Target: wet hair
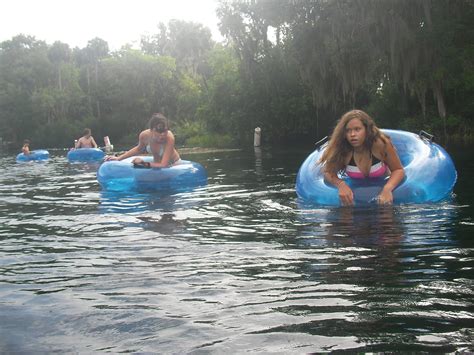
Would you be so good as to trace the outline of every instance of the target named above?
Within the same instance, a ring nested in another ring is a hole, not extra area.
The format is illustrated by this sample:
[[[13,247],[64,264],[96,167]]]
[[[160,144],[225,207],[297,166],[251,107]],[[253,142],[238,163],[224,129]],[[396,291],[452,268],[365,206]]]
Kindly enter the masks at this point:
[[[352,145],[346,140],[346,125],[353,119],[359,119],[366,129],[366,135],[364,143],[365,148],[371,152],[373,144],[379,137],[385,143],[390,139],[382,133],[373,120],[367,113],[361,110],[351,110],[342,115],[336,125],[328,143],[328,145],[319,162],[325,165],[324,170],[331,173],[337,173],[345,168],[345,160],[347,156],[353,149]]]
[[[30,140],[29,139],[25,139],[23,142],[24,146],[26,144],[30,144]]]
[[[168,119],[161,113],[154,113],[151,117],[149,121],[149,129],[152,130],[157,127],[160,126],[164,129],[168,130]]]
[[[83,135],[86,135],[91,134],[91,129],[89,128],[85,128],[83,132]]]

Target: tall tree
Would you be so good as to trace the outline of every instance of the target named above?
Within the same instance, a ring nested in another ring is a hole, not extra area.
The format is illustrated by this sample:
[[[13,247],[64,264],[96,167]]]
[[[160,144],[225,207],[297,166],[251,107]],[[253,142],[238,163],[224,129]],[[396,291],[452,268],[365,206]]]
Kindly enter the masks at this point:
[[[95,115],[100,121],[101,115],[100,94],[98,90],[99,80],[99,69],[100,61],[109,56],[109,50],[108,43],[102,39],[97,37],[87,42],[87,46],[83,49],[85,59],[87,63],[86,68],[86,72],[89,102],[91,112],[95,112]],[[91,70],[93,70],[93,79],[94,77],[93,86],[91,83]],[[95,105],[95,110],[92,105],[93,101]]]
[[[155,55],[170,56],[176,59],[178,69],[186,71],[195,76],[200,74],[199,69],[202,64],[206,54],[214,45],[209,28],[205,27],[201,24],[177,20],[171,20],[167,26],[162,23],[158,23],[158,33],[148,37],[144,36],[141,41],[141,47],[144,52],[151,55]]]
[[[34,111],[31,98],[36,89],[47,86],[53,73],[53,69],[48,57],[48,48],[46,42],[37,40],[33,36],[18,35],[9,40],[0,43],[0,127],[1,135],[5,137],[9,140],[18,141],[33,134],[38,127],[43,123],[43,117],[34,116]]]

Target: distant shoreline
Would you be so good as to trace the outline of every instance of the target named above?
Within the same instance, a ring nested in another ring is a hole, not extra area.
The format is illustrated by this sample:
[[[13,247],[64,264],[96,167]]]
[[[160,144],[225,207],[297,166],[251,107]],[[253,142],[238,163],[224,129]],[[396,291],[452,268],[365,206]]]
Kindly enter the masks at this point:
[[[240,151],[243,149],[235,148],[206,148],[196,147],[190,148],[182,147],[184,148],[179,147],[177,148],[180,154],[195,154],[204,153],[225,152]]]

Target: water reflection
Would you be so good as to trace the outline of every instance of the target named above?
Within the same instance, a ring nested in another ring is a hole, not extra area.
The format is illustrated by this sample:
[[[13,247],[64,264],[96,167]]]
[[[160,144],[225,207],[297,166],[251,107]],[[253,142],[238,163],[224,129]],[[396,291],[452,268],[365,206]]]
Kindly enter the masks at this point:
[[[387,343],[401,344],[405,342],[422,347],[431,346],[438,351],[452,351],[467,344],[459,327],[466,326],[473,317],[471,312],[465,313],[469,307],[463,289],[470,288],[467,273],[462,272],[466,267],[470,270],[468,259],[460,257],[455,236],[455,227],[459,206],[451,203],[433,205],[413,205],[364,208],[301,209],[301,242],[303,247],[318,253],[319,258],[306,267],[305,272],[318,282],[332,286],[331,290],[341,295],[352,304],[350,315],[345,321],[323,324],[307,324],[308,329],[324,333],[337,326],[338,330],[334,335],[350,334],[357,335],[359,344],[366,344],[363,351],[377,351],[387,348]],[[448,281],[453,271],[458,277],[464,274],[466,278]],[[301,312],[301,309],[289,307],[285,311],[290,313]],[[317,311],[306,308],[306,314]]]
[[[136,218],[143,222],[142,227],[146,230],[152,231],[164,235],[174,235],[181,234],[185,232],[188,226],[187,222],[188,218],[178,219],[175,214],[171,213],[165,213],[158,217],[142,216]]]
[[[142,193],[132,192],[119,192],[101,191],[100,196],[98,209],[100,213],[135,213],[158,210],[167,212],[171,212],[181,208],[192,209],[198,207],[204,200],[202,195],[206,190],[206,188],[193,189],[188,192],[181,192],[177,193],[172,191],[163,191]]]
[[[116,193],[101,191],[96,179],[94,166],[69,164],[64,157],[54,158],[47,164],[29,168],[14,166],[0,158],[0,167],[4,168],[0,183],[0,352],[92,352],[106,350],[113,352],[159,352],[163,353],[236,352],[290,353],[343,351],[360,352],[433,351],[452,352],[472,349],[472,275],[473,261],[471,208],[450,203],[445,204],[354,208],[299,207],[293,185],[300,160],[294,153],[265,151],[262,157],[258,151],[215,154],[194,160],[204,162],[209,174],[209,185],[191,191],[160,193]]]
[[[262,148],[260,147],[254,147],[255,161],[255,173],[260,176],[264,174],[264,172],[262,160]]]
[[[407,233],[406,226],[401,222],[398,208],[393,206],[375,206],[362,208],[344,207],[328,209],[302,210],[302,218],[304,225],[301,235],[306,237],[299,239],[306,248],[317,248],[325,254],[328,260],[322,265],[314,265],[315,270],[319,270],[317,275],[332,283],[343,280],[349,284],[360,283],[360,279],[365,284],[382,281],[396,282],[397,276],[400,272],[400,247]],[[387,274],[378,272],[380,270],[390,270],[390,278],[387,279]]]

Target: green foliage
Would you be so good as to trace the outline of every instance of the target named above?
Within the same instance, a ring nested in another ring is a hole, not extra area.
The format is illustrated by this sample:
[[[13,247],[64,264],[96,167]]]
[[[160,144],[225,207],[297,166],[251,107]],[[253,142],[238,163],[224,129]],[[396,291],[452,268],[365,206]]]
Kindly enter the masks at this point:
[[[146,127],[147,122],[152,113],[159,111],[175,113],[176,101],[175,95],[176,85],[174,81],[175,64],[173,59],[168,57],[155,57],[147,55],[135,50],[125,50],[100,62],[101,78],[99,85],[100,99],[104,120],[111,131],[107,133],[116,140],[131,131],[137,132]]]
[[[201,87],[198,81],[189,75],[185,74],[180,74],[178,80],[178,86],[176,94],[176,121],[179,122],[183,120],[195,119],[196,115],[197,108],[199,104],[202,95],[201,91]]]
[[[220,30],[226,37],[226,45],[213,43],[208,29],[199,24],[174,20],[158,26],[157,33],[142,39],[140,51],[127,46],[110,53],[107,42],[99,38],[91,39],[85,48],[70,49],[66,43],[54,42],[51,46],[33,37],[20,35],[0,44],[0,130],[3,140],[18,142],[30,137],[36,146],[71,146],[71,142],[81,134],[84,127],[90,127],[97,141],[107,134],[114,144],[135,144],[139,132],[145,128],[152,113],[161,111],[168,117],[179,145],[220,146],[248,145],[252,140],[255,126],[262,127],[264,143],[312,141],[329,134],[339,116],[348,109],[359,107],[367,110],[381,127],[414,130],[424,129],[439,136],[472,137],[474,82],[474,4],[468,0],[410,1],[332,0],[295,1],[256,0],[252,1],[219,1]]]
[[[207,147],[228,148],[236,146],[233,141],[231,136],[227,134],[224,135],[213,133],[206,134],[189,138],[186,142],[186,146],[201,147]]]
[[[209,74],[206,80],[206,89],[202,96],[202,100],[196,114],[198,120],[206,123],[206,128],[212,132],[223,133],[235,131],[238,125],[239,112],[243,104],[241,93],[241,79],[239,75],[239,64],[237,59],[229,48],[216,47],[208,56]]]
[[[43,148],[74,147],[74,139],[77,139],[77,135],[74,134],[79,130],[72,122],[64,121],[59,122],[55,122],[54,124],[46,124],[39,127],[38,130],[31,135],[32,146],[34,146],[34,149]]]
[[[187,145],[188,140],[194,137],[202,136],[208,133],[203,123],[198,121],[184,121],[174,129],[175,137],[177,145]]]
[[[396,83],[386,80],[370,94],[370,103],[367,107],[366,110],[376,121],[379,127],[396,129],[400,128],[400,118],[404,116],[407,111],[407,99],[406,95],[400,95],[400,88]]]

